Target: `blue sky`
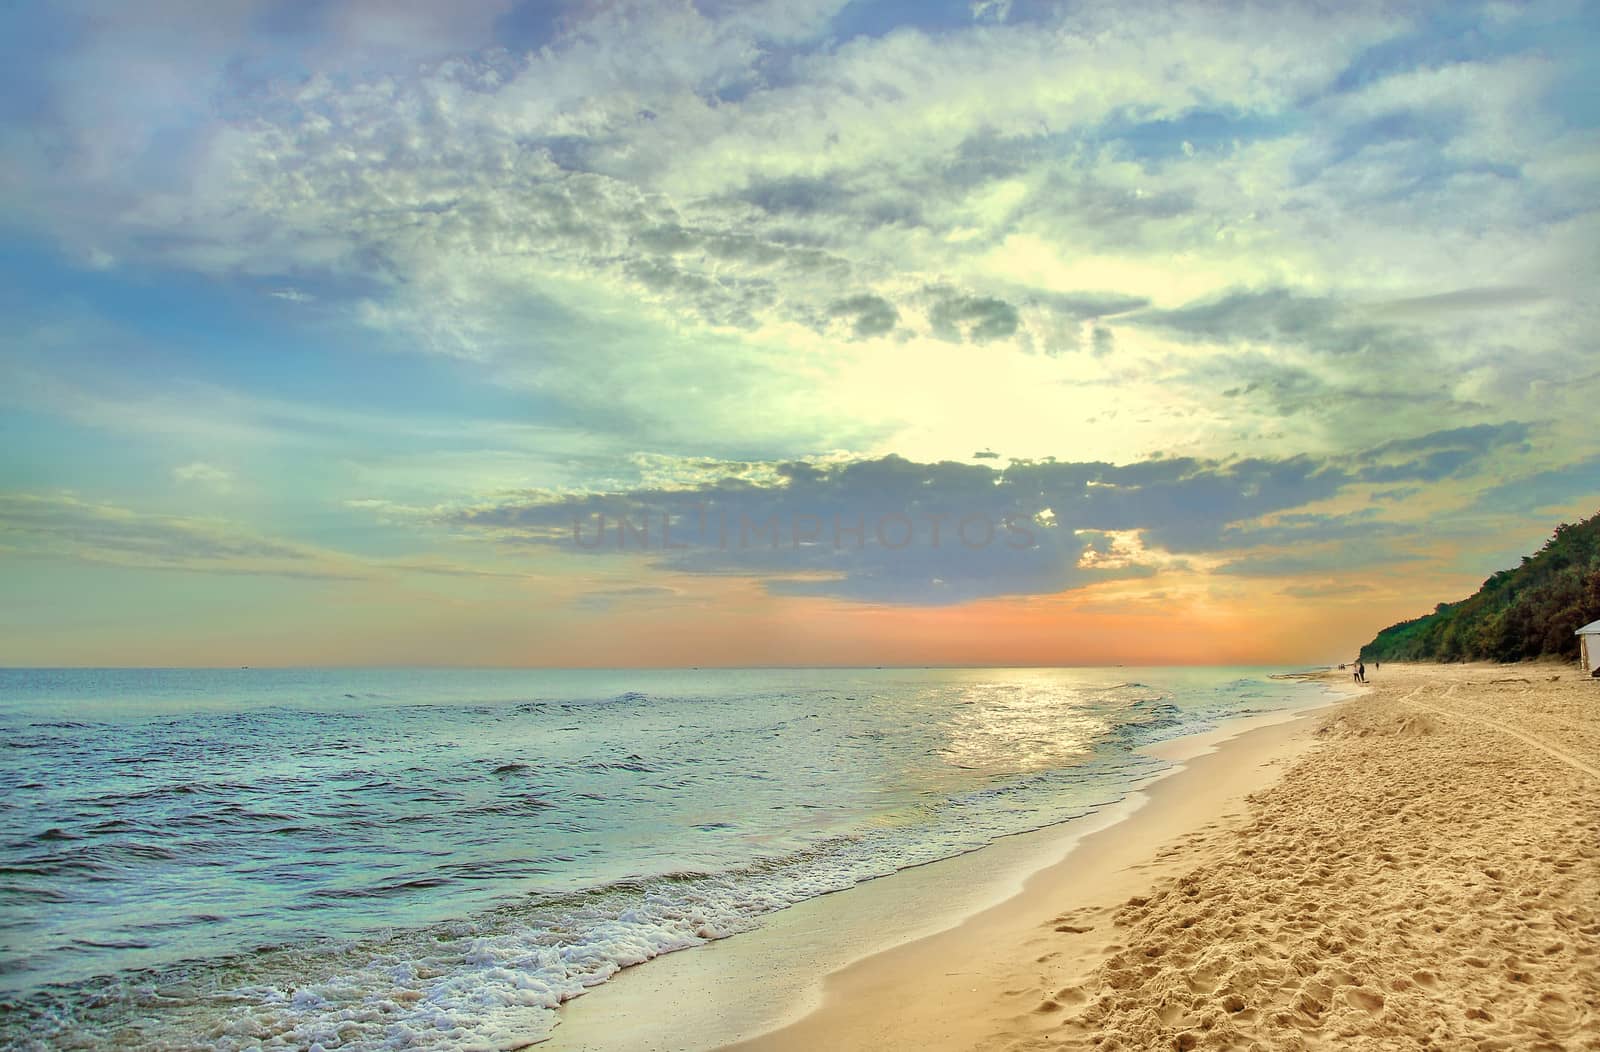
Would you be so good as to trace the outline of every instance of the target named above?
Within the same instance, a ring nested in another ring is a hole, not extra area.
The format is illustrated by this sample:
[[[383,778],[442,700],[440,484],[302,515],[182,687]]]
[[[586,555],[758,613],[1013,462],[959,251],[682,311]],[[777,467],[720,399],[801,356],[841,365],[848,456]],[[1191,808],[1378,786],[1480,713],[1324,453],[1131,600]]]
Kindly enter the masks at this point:
[[[1600,511],[1594,300],[1600,143],[1593,4],[1269,5],[978,3],[268,3],[15,5],[0,16],[5,341],[0,346],[0,561],[14,591],[0,661],[13,664],[397,662],[565,664],[1148,660],[1152,625],[1197,625],[1195,656],[1281,661],[1337,656],[1386,623],[1463,593],[1560,521]],[[1022,554],[955,550],[579,552],[562,524],[599,507],[641,515],[691,500],[782,515],[983,508],[1028,519],[1040,542]]]

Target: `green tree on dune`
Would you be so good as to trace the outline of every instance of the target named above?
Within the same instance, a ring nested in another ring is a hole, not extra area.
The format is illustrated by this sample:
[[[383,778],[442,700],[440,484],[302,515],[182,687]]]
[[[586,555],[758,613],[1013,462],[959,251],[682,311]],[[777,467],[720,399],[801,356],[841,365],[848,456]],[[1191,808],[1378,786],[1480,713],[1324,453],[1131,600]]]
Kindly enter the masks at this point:
[[[1508,662],[1540,657],[1575,658],[1579,652],[1575,629],[1600,618],[1600,517],[1599,513],[1581,523],[1559,525],[1540,551],[1523,559],[1519,567],[1494,573],[1473,596],[1456,603],[1440,603],[1433,613],[1385,628],[1359,654],[1366,661],[1445,661],[1490,660]]]

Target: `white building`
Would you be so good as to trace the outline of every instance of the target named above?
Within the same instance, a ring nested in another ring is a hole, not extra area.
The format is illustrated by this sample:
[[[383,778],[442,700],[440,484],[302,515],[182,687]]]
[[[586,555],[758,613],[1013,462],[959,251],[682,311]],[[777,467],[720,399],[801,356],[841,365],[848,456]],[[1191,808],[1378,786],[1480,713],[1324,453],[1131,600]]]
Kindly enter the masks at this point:
[[[1600,664],[1600,619],[1578,629],[1576,634],[1580,637],[1580,659],[1583,669],[1591,674]]]

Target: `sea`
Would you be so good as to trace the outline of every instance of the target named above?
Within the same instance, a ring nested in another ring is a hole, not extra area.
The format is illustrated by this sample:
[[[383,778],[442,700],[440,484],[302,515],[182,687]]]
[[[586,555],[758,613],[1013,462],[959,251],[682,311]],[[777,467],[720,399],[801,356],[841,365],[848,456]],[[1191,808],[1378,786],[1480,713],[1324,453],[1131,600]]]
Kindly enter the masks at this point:
[[[1033,669],[467,670],[444,669],[0,670],[0,1045],[19,1048],[515,1048],[550,1035],[563,1003],[633,965],[757,927],[775,911],[907,868],[980,849],[996,839],[1068,821],[1116,802],[1166,766],[1139,747],[1210,729],[1237,717],[1321,703],[1321,689],[1259,668]]]

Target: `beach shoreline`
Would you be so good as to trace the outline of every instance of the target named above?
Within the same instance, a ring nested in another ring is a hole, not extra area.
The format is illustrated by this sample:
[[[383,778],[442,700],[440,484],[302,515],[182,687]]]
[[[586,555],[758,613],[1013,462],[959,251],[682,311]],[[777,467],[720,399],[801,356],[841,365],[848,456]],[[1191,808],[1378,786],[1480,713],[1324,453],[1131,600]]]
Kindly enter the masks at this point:
[[[1132,862],[1124,848],[1135,844],[1134,854],[1227,812],[1310,743],[1309,721],[1350,695],[1342,674],[1296,674],[1330,688],[1328,698],[1300,707],[1238,717],[1214,729],[1145,747],[1140,750],[1173,764],[1122,798],[1077,819],[999,840],[977,851],[896,873],[835,894],[804,902],[766,918],[761,928],[623,971],[602,987],[564,1006],[562,1022],[541,1048],[565,1050],[746,1047],[821,1048],[863,1032],[862,1019],[833,1020],[823,1035],[810,1032],[822,1020],[832,1020],[837,1003],[864,1003],[850,987],[859,973],[875,974],[897,952],[916,959],[933,941],[971,935],[980,919],[1010,918],[1083,876],[1085,859],[1109,880],[1112,865]],[[1098,847],[1102,842],[1124,845],[1114,852]],[[794,988],[797,970],[811,977]],[[993,942],[986,928],[977,941]]]
[[[1372,688],[1323,715],[1242,736],[1155,787],[1141,816],[1085,842],[1062,864],[1038,875],[1021,895],[946,932],[865,960],[830,977],[824,1006],[792,1024],[730,1047],[746,1052],[831,1048],[1465,1048],[1600,1049],[1600,689],[1561,665],[1522,666],[1390,666],[1375,673]],[[1237,779],[1226,791],[1239,810],[1178,817],[1185,805],[1215,794],[1217,778]],[[1132,838],[1165,811],[1167,837]]]

